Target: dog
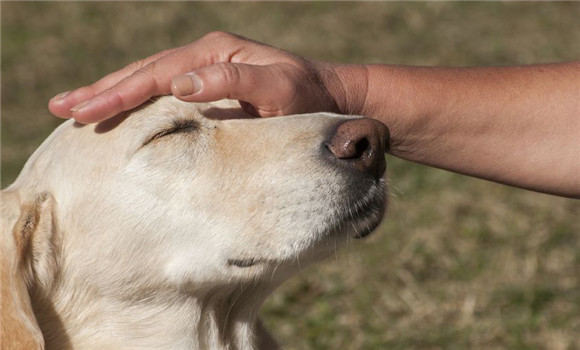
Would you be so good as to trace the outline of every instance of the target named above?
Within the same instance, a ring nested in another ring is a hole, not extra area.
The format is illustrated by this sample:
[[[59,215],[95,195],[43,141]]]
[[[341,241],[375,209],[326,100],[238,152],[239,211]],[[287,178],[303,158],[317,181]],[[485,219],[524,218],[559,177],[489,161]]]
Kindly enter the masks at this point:
[[[1,193],[2,230],[1,245],[1,349],[269,349],[278,347],[257,318],[263,300],[278,286],[304,266],[333,253],[340,243],[368,235],[380,222],[386,209],[385,154],[389,143],[388,129],[378,121],[367,118],[320,113],[271,118],[250,118],[235,101],[225,100],[213,103],[187,103],[168,96],[95,125],[82,125],[70,119],[59,126],[31,156],[16,181]]]

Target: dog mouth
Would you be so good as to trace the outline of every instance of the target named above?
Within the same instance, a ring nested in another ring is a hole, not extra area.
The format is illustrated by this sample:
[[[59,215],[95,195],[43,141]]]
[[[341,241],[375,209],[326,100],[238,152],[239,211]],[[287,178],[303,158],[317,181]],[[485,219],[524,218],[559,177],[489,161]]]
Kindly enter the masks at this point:
[[[359,216],[353,215],[342,222],[342,223],[337,226],[343,230],[338,229],[338,231],[346,231],[350,233],[349,236],[354,239],[362,239],[370,235],[379,225],[383,216],[384,209],[372,205],[372,213],[364,216]]]
[[[333,231],[341,233],[345,233],[352,238],[357,239],[361,239],[366,237],[372,233],[380,224],[386,210],[385,195],[384,190],[372,193],[360,200],[354,202],[342,208],[342,215],[338,215],[338,219],[334,227]]]
[[[362,239],[368,236],[377,228],[381,221],[385,211],[385,207],[382,201],[372,201],[374,202],[365,203],[357,206],[355,210],[351,211],[341,219],[329,230],[330,234],[326,234],[327,238],[336,235],[347,235],[354,239]],[[276,264],[276,261],[260,258],[232,258],[225,261],[229,267],[245,269],[259,265]]]
[[[362,239],[368,236],[378,227],[382,220],[386,211],[386,193],[383,182],[379,186],[367,187],[363,194],[359,193],[347,195],[339,206],[334,210],[334,218],[327,227],[317,233],[313,234],[320,239],[313,242],[310,248],[316,250],[319,243],[324,242],[323,245],[328,244],[329,240],[335,240],[340,241],[345,238],[357,239]],[[278,266],[288,260],[284,258],[279,260],[275,259],[251,257],[235,257],[226,260],[227,267],[245,269],[258,266],[266,267],[269,266]]]

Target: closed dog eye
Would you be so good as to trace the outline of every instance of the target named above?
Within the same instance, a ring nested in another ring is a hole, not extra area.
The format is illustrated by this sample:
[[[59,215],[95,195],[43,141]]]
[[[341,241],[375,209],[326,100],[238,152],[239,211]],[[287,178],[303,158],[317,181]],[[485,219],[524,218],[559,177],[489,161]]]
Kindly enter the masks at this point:
[[[144,141],[142,146],[145,146],[154,141],[161,138],[166,136],[184,133],[188,133],[199,129],[199,123],[193,120],[174,120],[173,125],[160,131],[148,138]]]

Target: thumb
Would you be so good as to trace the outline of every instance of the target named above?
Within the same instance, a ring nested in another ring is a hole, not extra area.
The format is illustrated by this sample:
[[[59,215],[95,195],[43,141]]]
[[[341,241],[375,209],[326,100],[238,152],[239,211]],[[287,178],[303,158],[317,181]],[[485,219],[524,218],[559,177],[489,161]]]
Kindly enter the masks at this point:
[[[234,63],[217,63],[187,74],[178,76],[172,80],[171,88],[173,95],[182,100],[192,102],[208,102],[227,98],[240,100],[252,105],[259,115],[264,116],[282,115],[282,110],[294,100],[295,89],[289,68],[284,65],[275,65],[263,66]]]

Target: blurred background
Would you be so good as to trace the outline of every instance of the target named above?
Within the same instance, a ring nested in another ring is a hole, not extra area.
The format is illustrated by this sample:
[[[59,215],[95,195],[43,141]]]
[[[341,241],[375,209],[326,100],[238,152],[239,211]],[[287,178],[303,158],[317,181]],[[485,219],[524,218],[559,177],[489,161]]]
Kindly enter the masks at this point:
[[[262,313],[267,326],[286,349],[580,349],[580,202],[515,189],[430,168],[388,157],[391,196],[389,217],[370,239],[354,242],[323,263],[304,269],[299,276],[290,280],[269,298]],[[232,31],[315,59],[339,62],[458,66],[523,64],[580,59],[580,3],[521,2],[503,3],[418,2],[296,3],[88,2],[1,2],[1,130],[2,188],[13,182],[26,159],[62,120],[52,117],[45,106],[53,95],[94,81],[109,72],[161,50],[188,43],[212,30]]]

